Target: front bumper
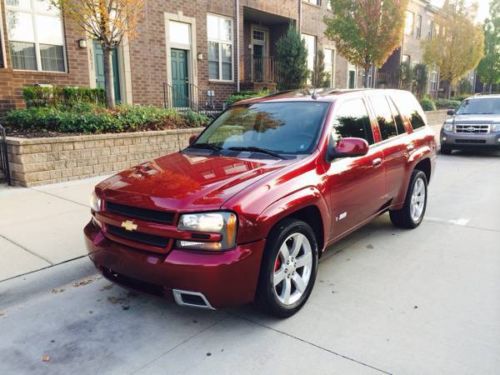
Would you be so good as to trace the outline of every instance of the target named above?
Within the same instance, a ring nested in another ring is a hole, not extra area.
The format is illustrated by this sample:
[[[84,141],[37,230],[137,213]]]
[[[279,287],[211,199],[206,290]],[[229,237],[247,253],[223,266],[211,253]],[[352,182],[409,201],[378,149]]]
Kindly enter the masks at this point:
[[[99,227],[92,220],[84,229],[86,243],[90,258],[98,269],[107,277],[128,287],[148,291],[168,297],[172,297],[172,289],[177,289],[202,293],[213,307],[217,308],[245,304],[254,300],[265,241],[262,240],[238,246],[232,250],[217,252],[192,251],[173,249],[167,254],[156,254],[135,249],[109,240],[104,235]]]
[[[454,149],[477,148],[500,148],[500,133],[498,132],[491,133],[485,134],[476,134],[458,133],[445,131],[442,129],[440,134],[440,138],[441,146]]]

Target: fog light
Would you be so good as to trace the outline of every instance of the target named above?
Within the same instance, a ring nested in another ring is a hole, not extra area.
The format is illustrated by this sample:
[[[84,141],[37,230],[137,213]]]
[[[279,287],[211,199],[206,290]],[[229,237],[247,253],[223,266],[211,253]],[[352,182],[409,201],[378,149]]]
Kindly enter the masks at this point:
[[[188,241],[178,240],[177,243],[177,247],[185,249],[202,250],[213,250],[217,251],[222,249],[222,245],[221,242],[206,242]]]

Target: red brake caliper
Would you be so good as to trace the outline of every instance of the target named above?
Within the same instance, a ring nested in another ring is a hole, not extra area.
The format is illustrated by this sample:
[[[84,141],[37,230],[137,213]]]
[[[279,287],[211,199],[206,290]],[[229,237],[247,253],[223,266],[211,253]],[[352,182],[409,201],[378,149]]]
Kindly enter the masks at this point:
[[[279,256],[278,256],[275,262],[274,271],[276,271],[280,269],[281,265],[281,260]]]

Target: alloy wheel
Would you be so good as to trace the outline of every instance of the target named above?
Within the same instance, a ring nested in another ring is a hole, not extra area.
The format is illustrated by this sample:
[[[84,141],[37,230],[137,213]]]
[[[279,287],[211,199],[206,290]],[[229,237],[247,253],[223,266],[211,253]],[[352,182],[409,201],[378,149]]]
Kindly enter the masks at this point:
[[[313,263],[313,257],[311,244],[307,237],[301,233],[293,233],[283,241],[276,257],[274,267],[273,282],[275,297],[284,305],[292,305],[300,300],[309,285]]]
[[[426,200],[426,192],[425,183],[422,178],[416,178],[413,192],[411,198],[410,208],[410,212],[412,220],[416,223],[420,220],[422,215],[424,211]]]

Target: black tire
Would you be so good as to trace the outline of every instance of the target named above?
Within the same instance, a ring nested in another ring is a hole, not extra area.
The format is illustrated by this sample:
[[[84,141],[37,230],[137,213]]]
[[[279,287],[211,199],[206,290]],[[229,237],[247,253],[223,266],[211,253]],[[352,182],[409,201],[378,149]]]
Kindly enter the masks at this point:
[[[302,221],[295,219],[284,219],[272,230],[267,240],[261,267],[256,297],[257,302],[263,310],[272,315],[279,318],[286,318],[291,316],[298,312],[309,298],[315,282],[318,265],[318,247],[316,238],[314,232],[308,224]],[[295,303],[287,305],[281,302],[278,298],[273,281],[276,264],[281,245],[294,233],[298,233],[304,235],[309,242],[312,254],[312,263],[310,275],[308,283],[304,291],[300,297]]]
[[[452,153],[452,149],[446,146],[441,146],[440,151],[441,154],[446,155],[450,155]]]
[[[427,205],[427,184],[428,186],[427,178],[425,173],[419,170],[414,170],[412,174],[407,192],[405,199],[404,206],[399,210],[390,210],[390,218],[392,222],[396,227],[408,229],[413,229],[419,226],[424,218]],[[411,206],[412,196],[418,180],[423,180],[425,193],[423,211],[417,221],[412,217],[411,210]]]

